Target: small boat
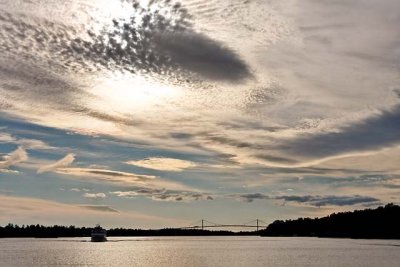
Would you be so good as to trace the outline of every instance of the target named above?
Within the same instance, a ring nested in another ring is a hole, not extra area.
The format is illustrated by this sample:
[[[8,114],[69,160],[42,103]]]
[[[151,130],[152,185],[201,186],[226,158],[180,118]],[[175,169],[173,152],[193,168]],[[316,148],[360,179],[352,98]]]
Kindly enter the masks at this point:
[[[91,236],[91,241],[94,242],[103,242],[107,241],[107,234],[106,230],[102,228],[98,223],[95,228],[92,229]]]

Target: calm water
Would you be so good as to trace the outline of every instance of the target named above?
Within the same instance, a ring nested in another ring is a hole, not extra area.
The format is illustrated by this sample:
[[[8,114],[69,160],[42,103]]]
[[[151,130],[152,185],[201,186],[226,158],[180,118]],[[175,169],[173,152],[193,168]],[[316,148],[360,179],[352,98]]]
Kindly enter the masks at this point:
[[[281,266],[389,266],[400,266],[400,240],[389,241],[381,240],[322,239],[314,238],[272,238],[250,237],[155,237],[137,238],[132,237],[128,238],[109,238],[111,242],[103,243],[95,243],[87,242],[88,238],[32,239],[0,239],[0,266],[68,265],[141,266]]]

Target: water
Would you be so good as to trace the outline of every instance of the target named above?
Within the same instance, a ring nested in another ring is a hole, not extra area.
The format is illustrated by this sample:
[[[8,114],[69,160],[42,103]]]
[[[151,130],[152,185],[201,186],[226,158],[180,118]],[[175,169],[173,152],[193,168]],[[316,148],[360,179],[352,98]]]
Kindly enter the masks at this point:
[[[140,238],[132,237],[111,237],[107,243],[94,243],[88,242],[88,238],[31,239],[0,239],[0,266],[7,266],[81,265],[124,266],[264,266],[400,266],[400,240],[362,240],[340,239],[296,238],[228,237],[144,237]]]

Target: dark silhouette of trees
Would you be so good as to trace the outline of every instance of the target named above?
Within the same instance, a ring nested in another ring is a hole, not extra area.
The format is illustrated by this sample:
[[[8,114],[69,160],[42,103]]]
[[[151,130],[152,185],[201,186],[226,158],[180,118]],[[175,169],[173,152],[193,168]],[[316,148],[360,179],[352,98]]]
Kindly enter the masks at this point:
[[[280,220],[275,221],[264,230],[248,232],[214,231],[195,229],[182,229],[172,228],[143,230],[145,229],[134,229],[114,228],[107,231],[107,236],[226,236],[249,235],[274,236],[303,236],[326,237],[355,238],[396,239],[400,239],[400,206],[392,204],[387,204],[386,206],[373,209],[358,210],[351,212],[335,213],[326,217],[318,218],[301,218],[294,220],[288,220],[284,221]],[[9,224],[3,227],[0,226],[0,237],[35,237],[39,238],[60,237],[89,237],[93,228],[69,226],[62,226],[24,225],[20,226],[12,224]]]
[[[56,225],[52,226],[34,225],[24,225],[20,226],[12,224],[8,224],[7,226],[3,227],[0,226],[0,237],[29,237],[44,238],[67,237],[90,237],[92,228],[69,226],[60,226]],[[258,235],[258,232],[242,232],[220,231],[212,231],[196,229],[178,229],[174,228],[158,229],[145,230],[143,229],[132,229],[116,228],[107,230],[107,236],[221,236],[244,235]]]
[[[387,204],[386,206],[373,209],[358,210],[350,212],[335,213],[323,218],[301,218],[294,220],[285,220],[287,221],[278,220],[269,225],[266,229],[260,232],[262,236],[304,236],[327,237],[349,238],[382,239],[400,239],[400,206],[392,204]]]
[[[77,237],[90,236],[92,228],[69,226],[70,227],[56,225],[52,226],[45,226],[37,224],[38,225],[24,225],[20,226],[12,224],[8,224],[8,225],[4,227],[0,227],[0,237],[44,237],[42,238],[49,237]]]

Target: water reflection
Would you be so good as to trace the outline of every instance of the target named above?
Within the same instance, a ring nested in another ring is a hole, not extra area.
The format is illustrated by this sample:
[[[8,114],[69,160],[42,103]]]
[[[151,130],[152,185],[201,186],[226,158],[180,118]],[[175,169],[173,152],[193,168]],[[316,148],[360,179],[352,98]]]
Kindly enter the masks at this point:
[[[80,242],[58,242],[54,240],[10,239],[0,240],[0,259],[3,265],[9,266],[54,265],[83,265],[126,266],[321,266],[397,266],[399,259],[398,248],[373,245],[366,245],[372,242],[367,240],[305,238],[277,238],[235,237],[161,237],[156,239],[150,238],[138,238],[138,240],[146,240],[146,242],[108,242],[102,243]],[[389,243],[398,244],[398,241],[375,240],[374,243],[384,245]],[[119,241],[126,238],[118,238]]]

